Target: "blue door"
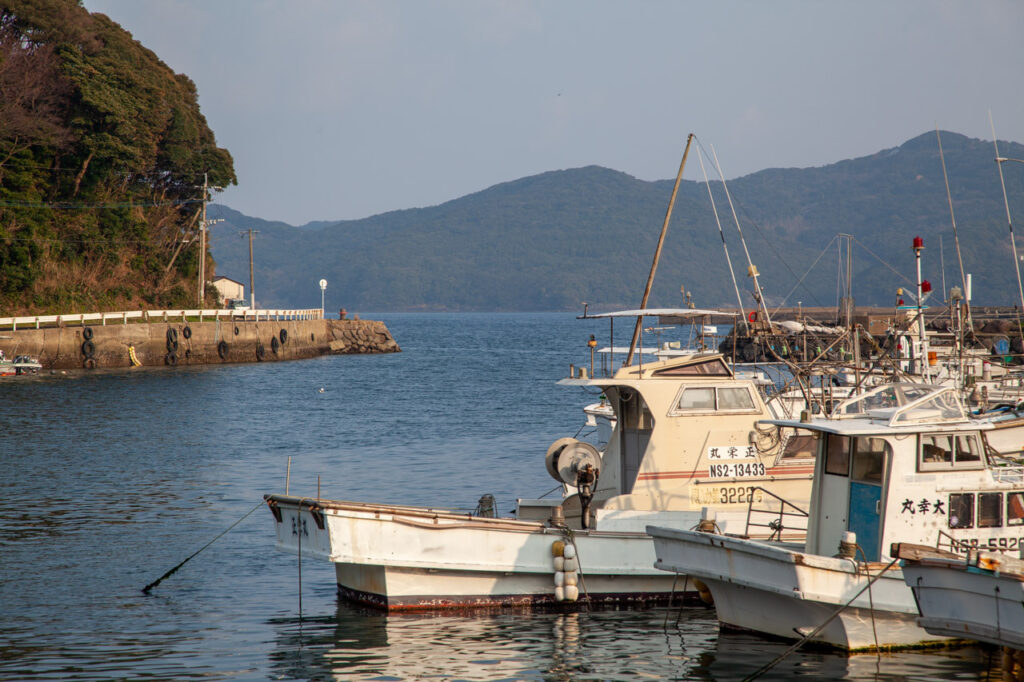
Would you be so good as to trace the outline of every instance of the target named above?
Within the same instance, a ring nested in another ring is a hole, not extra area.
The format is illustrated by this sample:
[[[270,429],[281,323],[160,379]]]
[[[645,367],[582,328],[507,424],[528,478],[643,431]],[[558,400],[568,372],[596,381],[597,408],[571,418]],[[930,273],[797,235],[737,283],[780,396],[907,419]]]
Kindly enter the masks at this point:
[[[880,514],[881,486],[876,484],[850,481],[850,499],[848,529],[856,534],[858,544],[863,551],[868,561],[878,561],[880,554]]]

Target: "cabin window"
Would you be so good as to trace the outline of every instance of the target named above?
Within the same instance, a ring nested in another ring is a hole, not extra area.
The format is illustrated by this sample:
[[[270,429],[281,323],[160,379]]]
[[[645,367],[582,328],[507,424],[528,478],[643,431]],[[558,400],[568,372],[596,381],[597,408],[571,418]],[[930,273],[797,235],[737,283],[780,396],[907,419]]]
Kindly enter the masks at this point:
[[[751,410],[755,409],[754,404],[749,392],[746,388],[731,388],[721,387],[717,389],[718,404],[720,409],[725,410]]]
[[[920,439],[919,462],[918,471],[939,471],[957,469],[969,469],[978,468],[982,465],[980,444],[976,434],[936,434],[922,435]]]
[[[1009,526],[1015,526],[1024,525],[1024,492],[1012,492],[1007,494],[1006,505],[1006,524]]]
[[[981,460],[980,448],[977,440],[972,433],[956,436],[955,460],[957,464],[975,465],[980,464]]]
[[[677,413],[685,411],[742,411],[747,412],[758,411],[749,389],[745,387],[691,387],[683,390],[678,398],[673,413]]]
[[[978,527],[998,527],[1002,526],[1002,493],[979,493],[978,500]]]
[[[887,444],[885,439],[860,437],[855,439],[855,446],[852,470],[852,479],[858,481],[881,484]]]
[[[814,458],[817,448],[817,441],[814,436],[804,433],[799,433],[790,437],[786,442],[781,458],[783,460]]]
[[[730,377],[732,373],[721,358],[715,358],[701,362],[698,362],[656,371],[654,376],[689,376],[700,375],[723,376]]]
[[[685,389],[678,403],[679,410],[715,410],[715,397],[713,388],[689,388]]]
[[[826,456],[825,469],[826,473],[845,476],[849,476],[850,447],[851,438],[829,434],[826,449]]]
[[[974,525],[973,513],[974,509],[974,493],[963,493],[961,494],[950,494],[948,507],[949,511],[948,520],[950,528],[972,528]]]

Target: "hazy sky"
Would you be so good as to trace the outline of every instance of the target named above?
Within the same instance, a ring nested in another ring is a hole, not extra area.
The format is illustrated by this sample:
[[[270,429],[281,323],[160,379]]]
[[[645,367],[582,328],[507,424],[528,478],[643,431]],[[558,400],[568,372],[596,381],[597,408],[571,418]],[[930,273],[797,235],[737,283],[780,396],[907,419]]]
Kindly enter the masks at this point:
[[[217,200],[249,215],[293,223],[363,217],[390,210],[435,205],[502,182],[545,171],[599,164],[648,180],[674,178],[687,132],[715,146],[727,178],[767,168],[817,166],[893,147],[936,127],[990,140],[989,109],[1000,138],[1024,142],[1023,51],[1024,3],[1017,0],[696,1],[488,0],[84,0],[86,8],[109,15],[173,69],[191,76],[198,86],[201,107],[218,141],[233,153],[240,186],[227,189]],[[698,180],[695,163],[684,177]]]

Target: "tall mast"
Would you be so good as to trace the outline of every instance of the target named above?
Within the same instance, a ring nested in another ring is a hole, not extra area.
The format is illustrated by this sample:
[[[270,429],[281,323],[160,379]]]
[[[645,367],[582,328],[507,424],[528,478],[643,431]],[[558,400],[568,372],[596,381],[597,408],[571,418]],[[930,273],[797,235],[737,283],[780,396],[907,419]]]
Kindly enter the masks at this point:
[[[640,307],[641,310],[646,309],[647,304],[660,257],[681,179],[685,166],[688,154],[694,136],[691,132],[688,136],[684,152],[670,199],[654,256]],[[639,338],[642,326],[643,318],[638,316],[627,357],[624,366],[630,366]]]
[[[1021,307],[1018,313],[1018,324],[1020,327],[1020,315],[1024,313],[1024,287],[1022,287],[1022,282],[1019,264],[1019,256],[1016,248],[1011,216],[1002,168],[1002,163],[1011,159],[1000,157],[991,112],[989,110],[990,125],[992,130],[993,140],[996,156],[996,160],[1003,194],[1004,202],[1009,230],[1014,263],[1021,303]]]

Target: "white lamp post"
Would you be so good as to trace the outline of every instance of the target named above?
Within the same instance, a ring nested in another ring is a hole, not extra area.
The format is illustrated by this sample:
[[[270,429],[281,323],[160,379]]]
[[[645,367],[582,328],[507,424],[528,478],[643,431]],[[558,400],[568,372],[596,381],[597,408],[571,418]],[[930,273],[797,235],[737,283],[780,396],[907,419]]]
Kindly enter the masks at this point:
[[[327,279],[320,279],[319,284],[321,291],[321,316],[323,319],[325,310],[324,302],[325,292],[327,285]]]

